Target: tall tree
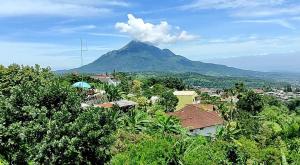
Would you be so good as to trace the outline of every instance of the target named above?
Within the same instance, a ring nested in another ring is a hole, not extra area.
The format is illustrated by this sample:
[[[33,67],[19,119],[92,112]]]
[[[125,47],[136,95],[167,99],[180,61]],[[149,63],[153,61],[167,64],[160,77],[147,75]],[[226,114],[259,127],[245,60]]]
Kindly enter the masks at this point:
[[[262,109],[264,105],[264,101],[261,95],[257,94],[253,91],[249,91],[242,95],[243,96],[239,97],[239,101],[237,103],[237,107],[239,110],[243,110],[250,113],[254,115],[260,112]]]
[[[166,91],[168,92],[164,92],[161,97],[159,101],[159,105],[160,103],[163,107],[164,105],[165,111],[166,112],[172,112],[176,110],[176,107],[178,103],[178,98],[174,95],[172,91]]]

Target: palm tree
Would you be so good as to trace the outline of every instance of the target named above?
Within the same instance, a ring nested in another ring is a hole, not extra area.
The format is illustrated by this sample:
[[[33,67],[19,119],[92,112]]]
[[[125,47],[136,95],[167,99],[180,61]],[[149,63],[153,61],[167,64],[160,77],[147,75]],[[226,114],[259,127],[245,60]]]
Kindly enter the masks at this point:
[[[120,99],[121,99],[121,93],[118,87],[116,86],[105,84],[104,87],[104,89],[106,93],[106,95],[108,99],[108,101],[116,101]]]
[[[141,111],[135,110],[131,110],[127,116],[125,118],[124,123],[125,129],[126,129],[135,133],[138,133],[144,131],[149,126],[150,122],[148,118],[146,113]]]
[[[184,132],[184,130],[181,126],[178,120],[172,116],[159,116],[155,122],[155,124],[154,129],[159,132],[164,134],[171,133],[179,134],[183,132]]]

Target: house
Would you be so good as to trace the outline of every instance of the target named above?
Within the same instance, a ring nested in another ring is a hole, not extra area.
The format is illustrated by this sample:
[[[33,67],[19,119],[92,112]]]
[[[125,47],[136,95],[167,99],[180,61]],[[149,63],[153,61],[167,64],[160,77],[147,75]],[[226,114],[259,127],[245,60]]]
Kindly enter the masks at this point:
[[[264,90],[262,89],[257,88],[259,89],[253,89],[254,92],[258,94],[263,94],[264,92]]]
[[[189,104],[184,107],[178,111],[168,113],[168,116],[169,115],[177,117],[180,121],[182,126],[188,129],[189,129],[191,135],[193,135],[214,136],[216,133],[217,129],[223,125],[224,121],[221,117],[219,113],[215,111],[207,111],[203,109],[198,105],[193,104]]]
[[[108,102],[107,102],[99,104],[94,104],[94,107],[107,108],[113,108],[111,107],[116,106],[120,108],[125,111],[130,110],[128,109],[134,108],[137,104],[138,103],[128,100],[118,100],[120,101]]]
[[[159,96],[151,96],[150,101],[153,105],[154,104],[158,102],[159,100]]]
[[[129,100],[118,100],[120,101],[116,101],[113,103],[124,111],[128,111],[128,110],[133,108],[137,105],[138,105],[137,103]]]
[[[240,100],[236,97],[238,96],[228,96],[230,97],[222,98],[221,97],[221,101],[224,102],[229,102],[236,103]]]
[[[97,80],[98,80],[104,83],[109,83],[107,84],[112,85],[116,86],[121,83],[120,81],[116,80],[113,76],[105,74],[98,74],[90,77]]]
[[[185,106],[185,105],[190,104],[199,104],[200,102],[200,98],[196,92],[194,91],[176,91],[173,93],[178,99],[178,103],[176,107],[176,110],[179,110]]]

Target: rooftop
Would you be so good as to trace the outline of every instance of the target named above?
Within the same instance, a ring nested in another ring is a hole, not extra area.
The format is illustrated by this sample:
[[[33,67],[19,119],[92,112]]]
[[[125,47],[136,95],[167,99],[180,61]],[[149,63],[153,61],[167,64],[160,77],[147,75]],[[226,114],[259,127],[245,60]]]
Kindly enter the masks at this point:
[[[203,110],[198,106],[200,105],[187,105],[179,111],[168,113],[169,115],[178,117],[180,119],[182,126],[191,130],[203,128],[218,125],[223,124],[224,121],[223,120],[219,114],[215,111],[207,111]]]
[[[124,107],[133,106],[137,105],[137,103],[129,100],[121,100],[113,102],[119,107]]]

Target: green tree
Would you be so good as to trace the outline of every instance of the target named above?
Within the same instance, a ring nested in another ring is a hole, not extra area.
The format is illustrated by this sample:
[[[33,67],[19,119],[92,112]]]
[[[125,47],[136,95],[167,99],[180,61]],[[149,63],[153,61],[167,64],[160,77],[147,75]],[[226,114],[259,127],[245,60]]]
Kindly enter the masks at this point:
[[[184,130],[181,126],[179,120],[172,116],[162,115],[157,115],[155,118],[152,129],[154,132],[158,132],[164,134],[179,134],[184,132]]]
[[[136,133],[144,131],[149,127],[150,121],[146,113],[142,111],[140,111],[133,109],[124,117],[124,125],[125,129],[134,133]]]
[[[284,92],[293,92],[291,84],[289,84],[284,87]]]
[[[243,93],[247,91],[247,89],[244,83],[242,82],[238,82],[240,83],[236,83],[234,88],[237,93],[239,94]]]
[[[257,94],[253,91],[249,91],[245,93],[245,94],[240,97],[239,96],[239,101],[237,103],[237,107],[240,111],[241,110],[251,113],[253,115],[255,115],[261,111],[264,105],[264,101],[261,95]]]
[[[159,84],[155,84],[155,86],[154,84],[151,90],[152,90],[152,95],[155,96],[161,96],[166,90],[166,89],[163,85]]]
[[[142,91],[142,82],[138,80],[133,80],[132,92],[137,95],[140,96]]]
[[[121,93],[118,87],[119,86],[108,85],[110,84],[105,84],[104,86],[104,90],[105,90],[108,101],[116,101],[120,99],[121,99]]]
[[[83,111],[80,107],[81,98],[77,91],[69,85],[63,83],[47,69],[42,69],[38,66],[32,67],[14,65],[0,69],[0,84],[2,88],[0,90],[0,154],[11,164],[26,164],[30,162],[37,164],[75,164],[79,163],[102,164],[110,158],[109,149],[113,141],[111,137],[112,133],[116,128],[112,113],[102,110],[90,109]]]
[[[178,101],[178,98],[174,95],[172,91],[168,91],[164,93],[161,96],[160,100],[159,101],[159,105],[160,103],[163,107],[164,105],[165,111],[166,112],[171,112],[175,111]]]

